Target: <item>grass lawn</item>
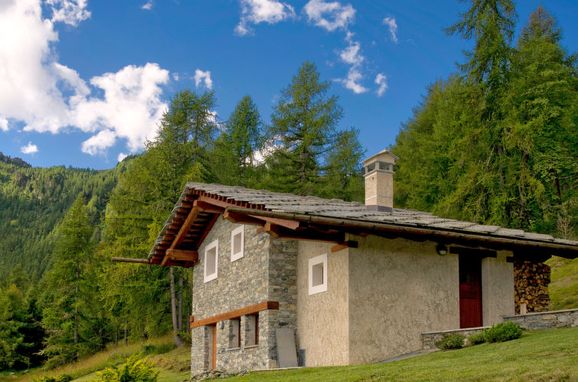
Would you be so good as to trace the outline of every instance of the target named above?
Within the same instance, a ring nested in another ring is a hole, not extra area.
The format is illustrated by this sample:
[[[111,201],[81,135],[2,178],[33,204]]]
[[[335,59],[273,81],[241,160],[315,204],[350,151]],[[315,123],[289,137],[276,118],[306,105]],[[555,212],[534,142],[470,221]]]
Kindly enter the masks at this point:
[[[388,363],[341,367],[312,368],[265,372],[258,372],[223,380],[228,382],[239,381],[287,382],[294,381],[318,382],[325,381],[578,381],[578,328],[539,331],[527,333],[520,339],[498,344],[484,344],[460,350],[437,352],[409,359]]]
[[[547,262],[552,268],[552,282],[549,286],[549,292],[551,299],[551,310],[575,308],[578,308],[578,258],[573,260],[554,257]]]
[[[521,339],[500,344],[484,344],[460,350],[433,353],[395,362],[341,367],[306,368],[281,371],[256,372],[242,376],[218,380],[232,382],[236,381],[243,382],[261,381],[265,382],[284,381],[314,382],[337,381],[535,381],[578,381],[578,328],[537,331],[525,333]],[[189,370],[190,350],[187,346],[174,349],[169,336],[145,342],[112,348],[76,363],[50,371],[38,369],[25,373],[10,375],[0,375],[0,382],[32,382],[43,376],[56,376],[67,374],[73,377],[78,382],[88,382],[95,379],[97,371],[122,362],[133,353],[142,353],[147,344],[150,350],[152,344],[158,353],[146,355],[147,360],[159,369],[159,382],[187,382],[190,376]]]

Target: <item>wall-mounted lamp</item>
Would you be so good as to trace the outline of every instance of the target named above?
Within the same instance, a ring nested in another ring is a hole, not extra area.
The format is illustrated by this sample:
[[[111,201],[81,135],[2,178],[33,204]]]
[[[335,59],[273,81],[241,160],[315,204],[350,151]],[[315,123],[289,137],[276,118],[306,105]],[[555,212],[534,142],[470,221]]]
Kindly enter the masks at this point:
[[[436,246],[436,251],[439,256],[444,256],[448,253],[448,249],[445,244],[441,243],[438,243]]]

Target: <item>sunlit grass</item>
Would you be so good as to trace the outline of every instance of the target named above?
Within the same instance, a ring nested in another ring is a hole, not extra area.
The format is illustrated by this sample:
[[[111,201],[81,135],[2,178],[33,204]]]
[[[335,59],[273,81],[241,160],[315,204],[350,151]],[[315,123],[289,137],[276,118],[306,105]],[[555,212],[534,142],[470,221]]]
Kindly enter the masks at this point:
[[[147,345],[161,346],[169,351],[172,340],[172,336],[165,336],[145,341],[132,343],[124,345],[110,346],[106,350],[85,358],[77,362],[50,370],[39,368],[25,372],[5,374],[0,375],[0,381],[5,382],[32,382],[44,376],[59,376],[64,374],[69,375],[75,379],[89,375],[101,369],[121,363],[132,354],[142,352]]]

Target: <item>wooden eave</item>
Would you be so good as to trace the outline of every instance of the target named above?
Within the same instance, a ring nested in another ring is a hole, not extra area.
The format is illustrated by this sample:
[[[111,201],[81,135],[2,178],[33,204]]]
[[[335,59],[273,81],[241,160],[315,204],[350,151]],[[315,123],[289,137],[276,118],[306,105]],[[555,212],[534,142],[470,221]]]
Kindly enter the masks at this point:
[[[356,248],[358,243],[348,239],[348,233],[360,236],[375,235],[388,238],[404,238],[416,241],[431,241],[449,245],[457,245],[498,250],[513,250],[516,256],[524,257],[545,258],[554,255],[569,258],[578,258],[578,247],[560,243],[520,238],[502,237],[496,235],[461,231],[449,229],[422,227],[397,223],[386,223],[365,221],[343,218],[328,217],[310,214],[275,211],[268,210],[261,204],[248,203],[208,193],[201,190],[186,188],[170,219],[163,229],[148,259],[149,263],[164,266],[172,266],[193,267],[198,261],[198,249],[220,216],[232,222],[259,226],[258,231],[267,233],[276,238],[321,241],[333,243],[332,252],[347,248]]]

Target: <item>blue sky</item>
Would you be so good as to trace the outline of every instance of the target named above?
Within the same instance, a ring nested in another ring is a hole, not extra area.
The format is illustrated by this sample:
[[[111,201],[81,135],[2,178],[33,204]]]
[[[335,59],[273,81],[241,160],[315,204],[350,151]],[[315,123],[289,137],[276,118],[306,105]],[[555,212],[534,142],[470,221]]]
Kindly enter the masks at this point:
[[[113,167],[120,156],[141,151],[145,141],[153,136],[160,117],[176,91],[187,88],[202,91],[212,87],[217,97],[216,116],[224,121],[244,94],[253,97],[266,124],[281,91],[305,60],[315,62],[323,80],[332,81],[331,93],[338,95],[345,113],[340,128],[354,127],[360,129],[360,140],[369,155],[393,143],[400,128],[420,102],[429,84],[454,72],[470,43],[444,33],[443,29],[457,20],[468,4],[454,0],[423,1],[235,0],[0,0],[0,151],[12,156],[20,156],[35,166],[61,165],[102,169]],[[563,44],[570,53],[578,49],[578,2],[571,0],[552,0],[547,2],[517,1],[518,31],[541,2],[556,18],[563,31]]]

